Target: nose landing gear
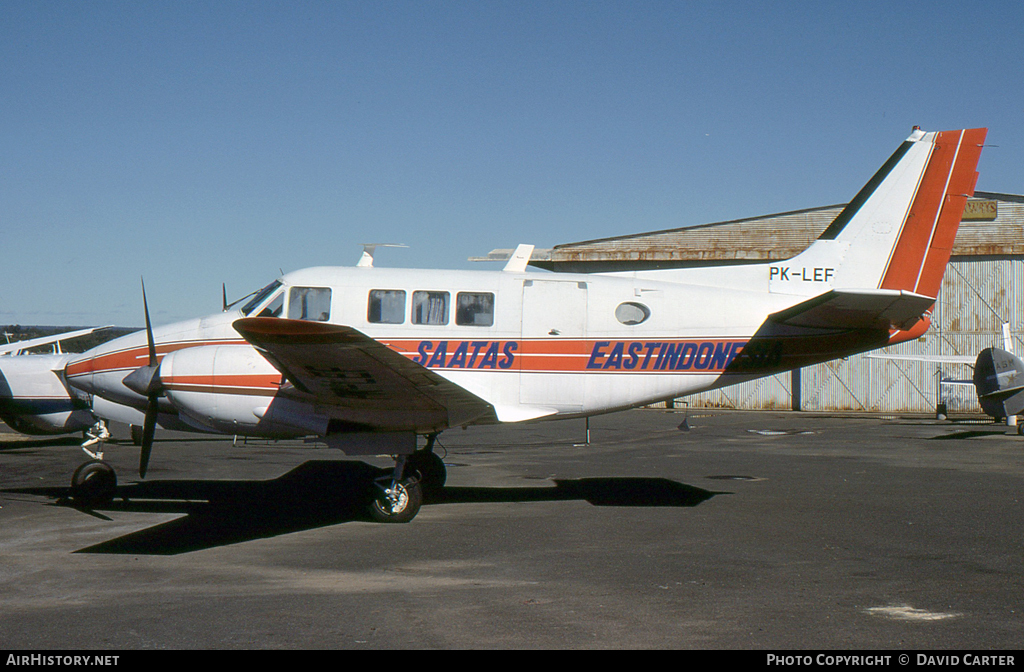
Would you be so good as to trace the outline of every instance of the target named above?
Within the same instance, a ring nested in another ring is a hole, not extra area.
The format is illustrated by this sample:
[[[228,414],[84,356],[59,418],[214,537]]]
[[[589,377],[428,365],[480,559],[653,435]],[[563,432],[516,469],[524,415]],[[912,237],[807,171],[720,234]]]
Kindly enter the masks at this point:
[[[103,461],[96,460],[82,464],[73,474],[71,485],[72,498],[76,505],[86,508],[92,508],[110,503],[113,499],[116,492],[117,484],[116,474],[111,466]]]

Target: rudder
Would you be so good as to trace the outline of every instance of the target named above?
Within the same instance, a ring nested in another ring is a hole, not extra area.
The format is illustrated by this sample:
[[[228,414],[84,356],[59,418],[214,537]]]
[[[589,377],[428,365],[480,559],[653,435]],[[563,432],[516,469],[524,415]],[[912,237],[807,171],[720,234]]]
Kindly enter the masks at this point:
[[[907,290],[933,297],[937,297],[967,200],[973,194],[978,175],[976,169],[987,131],[983,128],[935,133],[933,152],[881,283],[880,288]]]

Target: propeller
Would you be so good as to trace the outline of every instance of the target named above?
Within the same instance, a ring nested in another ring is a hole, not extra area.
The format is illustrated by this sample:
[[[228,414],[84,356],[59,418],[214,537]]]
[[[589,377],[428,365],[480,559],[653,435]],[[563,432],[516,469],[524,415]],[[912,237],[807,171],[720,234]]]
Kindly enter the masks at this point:
[[[157,359],[154,339],[143,279],[142,286],[148,348],[148,365],[137,368],[130,374],[123,379],[124,384],[131,389],[147,398],[147,402],[143,430],[139,472],[141,478],[145,478],[152,448],[158,411],[158,400],[162,393],[162,383],[159,377],[159,363]]]

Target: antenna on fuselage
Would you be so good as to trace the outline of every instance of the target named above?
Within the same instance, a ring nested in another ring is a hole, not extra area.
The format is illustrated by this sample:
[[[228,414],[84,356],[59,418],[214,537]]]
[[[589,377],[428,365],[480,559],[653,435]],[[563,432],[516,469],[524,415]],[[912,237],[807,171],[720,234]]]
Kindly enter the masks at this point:
[[[363,253],[356,265],[358,267],[368,268],[373,266],[374,254],[377,247],[382,247],[406,248],[409,246],[402,244],[363,244]]]
[[[520,273],[525,271],[534,250],[534,245],[524,244],[519,244],[513,253],[503,270],[506,272],[516,272]]]

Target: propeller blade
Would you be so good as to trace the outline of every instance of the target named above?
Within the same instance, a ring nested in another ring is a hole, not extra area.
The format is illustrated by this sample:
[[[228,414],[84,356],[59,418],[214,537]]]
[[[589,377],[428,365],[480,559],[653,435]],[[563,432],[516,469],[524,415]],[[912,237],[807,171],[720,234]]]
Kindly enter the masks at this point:
[[[222,311],[227,312],[229,305],[227,301],[226,290],[226,283],[222,283]]]
[[[158,399],[161,393],[154,382],[158,383],[158,365],[155,344],[143,279],[142,285],[149,360],[148,370],[149,381],[146,386],[147,398],[147,405],[144,422],[139,472],[141,478],[145,478],[151,453],[158,411]]]
[[[140,460],[139,472],[141,478],[145,478],[153,444],[155,431],[155,427],[158,411],[157,395],[150,395],[148,402],[144,422]]]
[[[149,366],[154,367],[157,365],[155,345],[148,306],[143,278],[142,283],[142,292],[143,296],[145,317],[148,344],[149,362]]]

